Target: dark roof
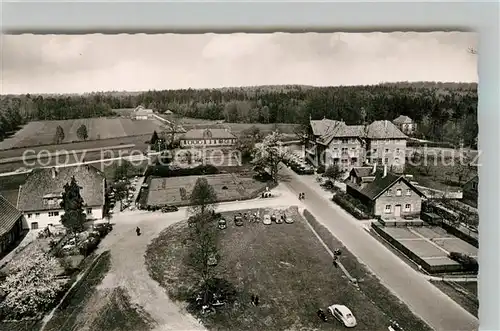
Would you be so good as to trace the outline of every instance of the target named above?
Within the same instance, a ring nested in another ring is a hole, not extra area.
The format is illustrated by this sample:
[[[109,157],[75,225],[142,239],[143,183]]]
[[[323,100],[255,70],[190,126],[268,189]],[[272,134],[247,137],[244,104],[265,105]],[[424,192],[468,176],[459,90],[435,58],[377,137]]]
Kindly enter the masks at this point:
[[[13,227],[22,215],[20,211],[5,198],[0,194],[0,236],[1,236],[11,231]]]
[[[237,137],[230,132],[224,129],[191,129],[184,134],[181,139],[233,139]]]
[[[366,137],[370,139],[404,139],[409,138],[405,134],[400,131],[398,127],[391,122],[386,120],[382,121],[376,121],[372,123],[366,127]]]
[[[352,169],[358,178],[369,176],[373,174],[372,173],[373,167],[355,167]]]
[[[337,125],[329,129],[325,135],[320,138],[320,142],[324,144],[328,144],[335,138],[351,138],[356,137],[360,138],[364,137],[364,125],[347,125],[343,122],[337,122]]]
[[[405,115],[401,115],[394,119],[393,122],[395,124],[408,124],[413,122],[411,118]]]
[[[346,185],[353,189],[357,191],[371,200],[375,200],[377,198],[396,183],[401,180],[405,182],[410,188],[418,194],[422,196],[423,194],[408,181],[403,175],[399,175],[387,172],[387,176],[383,177],[383,170],[377,170],[374,181],[367,183],[362,186],[356,184],[349,181],[349,179],[346,180]]]
[[[82,165],[80,166],[61,167],[56,169],[52,168],[39,168],[32,171],[27,178],[25,184],[20,187],[18,202],[18,209],[23,212],[30,211],[60,209],[59,204],[51,205],[45,203],[43,197],[51,194],[56,195],[61,195],[64,190],[64,185],[70,182],[73,175],[81,189],[80,193],[84,201],[87,206],[102,206],[104,203],[104,182],[105,178],[103,173],[94,167],[89,165]],[[52,175],[54,169],[57,173],[54,179]]]
[[[311,120],[310,123],[312,131],[315,136],[323,136],[327,134],[331,129],[337,126],[340,122],[335,120],[325,119],[327,118],[320,120]]]

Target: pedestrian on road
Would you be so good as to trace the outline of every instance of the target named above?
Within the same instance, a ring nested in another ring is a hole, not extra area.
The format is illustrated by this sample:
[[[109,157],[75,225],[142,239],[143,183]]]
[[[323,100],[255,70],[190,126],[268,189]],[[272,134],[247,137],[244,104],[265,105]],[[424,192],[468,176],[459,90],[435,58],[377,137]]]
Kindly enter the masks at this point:
[[[324,322],[327,322],[327,318],[325,313],[324,313],[323,309],[320,308],[317,312],[318,317]]]
[[[299,193],[298,198],[300,201],[302,198],[302,193]]]
[[[141,235],[141,231],[139,227],[138,228],[137,226],[136,231],[137,236],[140,236]]]
[[[257,306],[259,305],[259,296],[257,295],[255,295],[254,301],[254,305]]]

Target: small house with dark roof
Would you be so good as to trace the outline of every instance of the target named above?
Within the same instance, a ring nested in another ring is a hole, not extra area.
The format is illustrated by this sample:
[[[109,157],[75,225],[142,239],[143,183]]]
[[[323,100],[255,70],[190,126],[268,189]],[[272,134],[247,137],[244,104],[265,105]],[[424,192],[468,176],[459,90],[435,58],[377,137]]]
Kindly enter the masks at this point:
[[[400,115],[395,119],[391,122],[395,125],[404,133],[410,135],[414,133],[415,133],[417,126],[415,122],[409,117],[405,115]]]
[[[60,205],[65,184],[69,183],[73,177],[81,188],[80,194],[84,201],[84,210],[89,220],[98,220],[104,218],[104,212],[106,181],[103,173],[96,168],[90,165],[81,165],[77,166],[42,168],[34,169],[28,176],[24,184],[20,186],[17,205],[17,209],[21,212],[26,220],[26,228],[33,229],[45,228],[49,225],[55,226],[60,225],[60,217],[64,212]]]
[[[23,216],[21,212],[4,197],[0,194],[0,255],[4,254],[11,250],[14,244],[21,238],[23,230]]]
[[[213,128],[208,128],[204,129],[191,129],[181,136],[180,141],[180,146],[184,148],[190,148],[213,147],[231,146],[236,145],[237,137],[228,130],[227,129]]]
[[[356,167],[351,170],[347,179],[345,180],[347,193],[360,201],[372,210],[373,214],[384,219],[398,219],[406,216],[419,217],[421,210],[422,201],[425,197],[423,193],[411,184],[408,176],[389,172],[386,165],[381,169],[375,164],[371,166]]]

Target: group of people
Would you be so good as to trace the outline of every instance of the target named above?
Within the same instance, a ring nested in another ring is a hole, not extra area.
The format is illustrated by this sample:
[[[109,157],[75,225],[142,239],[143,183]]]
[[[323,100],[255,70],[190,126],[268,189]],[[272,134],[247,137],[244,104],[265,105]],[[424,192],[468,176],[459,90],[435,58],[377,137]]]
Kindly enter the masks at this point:
[[[304,200],[305,198],[305,193],[301,192],[303,193],[299,193],[299,198],[298,196],[299,200]]]

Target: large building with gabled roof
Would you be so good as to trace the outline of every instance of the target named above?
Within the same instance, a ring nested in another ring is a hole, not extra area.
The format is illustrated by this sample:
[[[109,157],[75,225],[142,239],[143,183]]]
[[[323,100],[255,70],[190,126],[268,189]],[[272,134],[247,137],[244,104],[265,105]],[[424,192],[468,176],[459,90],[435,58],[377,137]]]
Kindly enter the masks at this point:
[[[310,159],[317,165],[338,165],[343,171],[348,171],[354,167],[360,167],[366,162],[384,164],[388,166],[391,171],[398,172],[404,171],[405,159],[406,141],[408,137],[403,133],[391,121],[375,121],[368,125],[348,125],[342,121],[331,120],[326,118],[321,120],[310,120],[309,137],[306,150]]]
[[[37,229],[41,229],[51,225],[55,226],[60,225],[60,220],[61,216],[64,212],[60,205],[65,184],[69,183],[73,177],[81,188],[80,193],[84,201],[84,211],[87,215],[88,220],[98,220],[104,218],[104,211],[106,182],[104,174],[96,168],[90,165],[80,165],[76,166],[41,168],[34,169],[28,176],[24,184],[19,187],[19,193],[18,197],[17,208],[23,215],[26,221],[26,227],[33,230]]]

